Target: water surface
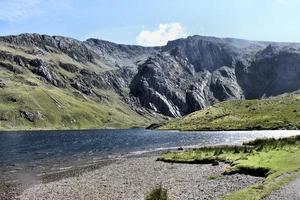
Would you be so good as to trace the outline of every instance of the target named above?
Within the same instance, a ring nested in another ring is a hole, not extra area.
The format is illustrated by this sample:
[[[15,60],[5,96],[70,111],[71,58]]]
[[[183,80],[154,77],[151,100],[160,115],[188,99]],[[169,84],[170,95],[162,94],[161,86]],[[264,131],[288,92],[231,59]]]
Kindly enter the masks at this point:
[[[211,145],[232,144],[242,144],[242,142],[261,137],[280,137],[300,134],[300,131],[246,131],[194,132],[162,131],[138,129],[127,129],[119,130],[104,130],[50,131],[0,132],[0,168],[1,172],[0,179],[9,179],[25,171],[39,172],[39,173],[51,170],[56,170],[72,166],[96,162],[100,160],[145,152],[182,147],[198,147]]]

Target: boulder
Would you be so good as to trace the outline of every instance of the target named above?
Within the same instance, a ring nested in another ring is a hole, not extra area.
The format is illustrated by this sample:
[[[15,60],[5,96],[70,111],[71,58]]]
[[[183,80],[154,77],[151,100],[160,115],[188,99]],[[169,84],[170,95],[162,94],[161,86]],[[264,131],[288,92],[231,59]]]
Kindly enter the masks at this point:
[[[26,119],[31,122],[34,122],[35,120],[35,115],[32,113],[24,109],[20,110],[20,113],[21,117],[22,117]]]
[[[26,119],[31,122],[36,122],[34,121],[40,120],[44,118],[44,115],[40,112],[39,111],[35,113],[33,113],[25,109],[21,109],[20,112],[21,117],[25,118]]]
[[[218,166],[219,164],[219,162],[215,160],[212,162],[212,166]]]

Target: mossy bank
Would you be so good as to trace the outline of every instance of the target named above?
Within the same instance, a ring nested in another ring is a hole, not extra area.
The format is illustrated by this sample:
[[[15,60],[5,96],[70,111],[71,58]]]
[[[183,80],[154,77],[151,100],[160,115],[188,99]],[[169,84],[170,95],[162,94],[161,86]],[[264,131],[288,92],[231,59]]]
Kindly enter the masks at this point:
[[[238,173],[267,177],[263,183],[251,186],[228,195],[224,196],[223,199],[232,199],[230,200],[239,199],[252,200],[261,199],[269,195],[272,191],[277,189],[289,181],[300,177],[300,136],[294,136],[294,137],[278,139],[279,140],[271,139],[258,139],[254,141],[246,143],[242,146],[207,147],[198,149],[189,150],[181,152],[170,152],[162,155],[158,160],[166,162],[200,164],[212,163],[220,161],[230,163],[230,167],[225,170],[223,174],[228,175]]]

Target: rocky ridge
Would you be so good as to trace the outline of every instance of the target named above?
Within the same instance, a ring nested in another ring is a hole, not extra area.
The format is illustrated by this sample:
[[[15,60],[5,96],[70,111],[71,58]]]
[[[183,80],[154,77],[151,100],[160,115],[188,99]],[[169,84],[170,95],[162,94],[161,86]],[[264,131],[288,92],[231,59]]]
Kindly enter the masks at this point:
[[[109,103],[116,96],[133,110],[142,116],[160,114],[171,117],[178,117],[204,108],[217,102],[232,99],[248,99],[268,97],[300,89],[300,44],[294,43],[281,43],[252,41],[228,38],[222,38],[195,36],[168,42],[164,47],[144,47],[132,45],[122,45],[96,39],[89,39],[85,41],[79,41],[71,38],[34,34],[20,34],[22,35],[0,37],[0,70],[10,74],[10,78],[1,74],[0,77],[1,87],[7,87],[7,82],[14,77],[25,76],[23,84],[29,84],[34,87],[39,87],[39,85],[24,75],[29,74],[50,87],[59,88],[81,94],[87,98],[100,103],[104,101]]]

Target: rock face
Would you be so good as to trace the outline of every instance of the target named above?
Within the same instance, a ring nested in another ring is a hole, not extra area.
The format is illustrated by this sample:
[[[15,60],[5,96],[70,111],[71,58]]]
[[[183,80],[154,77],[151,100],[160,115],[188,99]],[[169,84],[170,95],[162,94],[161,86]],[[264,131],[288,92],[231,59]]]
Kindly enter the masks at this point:
[[[269,96],[281,94],[287,92],[291,92],[299,89],[300,85],[300,54],[299,47],[273,45],[269,45],[265,49],[258,51],[250,65],[238,65],[236,69],[238,76],[238,82],[244,90],[244,94],[246,98],[259,98],[263,96]]]
[[[147,110],[172,117],[178,117],[206,107],[218,102],[230,99],[249,99],[266,97],[295,91],[300,89],[300,44],[294,43],[280,43],[249,41],[237,39],[194,36],[169,42],[165,47],[145,47],[130,45],[121,45],[96,39],[89,39],[83,42],[74,39],[57,36],[53,36],[34,34],[23,34],[16,36],[0,37],[0,46],[5,46],[4,50],[0,49],[0,69],[16,74],[26,73],[28,70],[47,84],[67,90],[75,90],[90,98],[111,101],[105,94],[113,94],[119,97],[135,111],[142,114]],[[15,50],[21,51],[24,53],[15,53],[15,51],[5,51],[8,47]]]
[[[52,71],[52,68],[49,63],[43,61],[38,59],[34,59],[36,60],[31,60],[29,63],[30,67],[29,68],[33,73],[38,75],[45,79],[46,80],[52,83],[54,86],[59,87],[63,87],[63,83],[61,83],[58,79],[54,77],[54,75]]]
[[[181,116],[213,104],[220,101],[231,99],[241,99],[245,98],[250,99],[276,95],[297,90],[300,86],[299,72],[300,68],[300,49],[298,44],[255,42],[235,39],[224,39],[209,37],[193,36],[186,39],[181,39],[169,42],[165,47],[162,47],[162,52],[157,56],[149,58],[145,63],[140,66],[138,73],[133,80],[130,87],[132,94],[140,99],[142,105],[169,116]]]

